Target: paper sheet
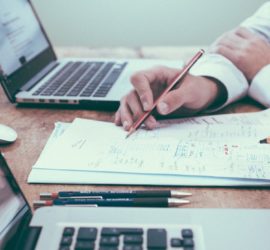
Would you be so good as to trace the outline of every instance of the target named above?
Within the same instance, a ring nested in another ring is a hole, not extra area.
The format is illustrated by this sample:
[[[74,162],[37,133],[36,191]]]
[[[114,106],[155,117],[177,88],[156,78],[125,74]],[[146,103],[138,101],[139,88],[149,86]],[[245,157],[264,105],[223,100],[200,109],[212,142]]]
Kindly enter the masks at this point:
[[[83,171],[75,170],[69,170],[45,169],[33,168],[28,178],[28,183],[44,183],[51,184],[49,183],[62,184],[99,184],[112,185],[140,185],[163,186],[246,186],[260,186],[264,187],[266,186],[270,186],[270,181],[264,181],[245,179],[216,178],[212,177],[193,176],[167,175],[149,174],[127,173],[123,173]]]
[[[198,176],[191,177],[189,176],[171,175],[145,174],[133,173],[121,173],[85,171],[75,170],[41,169],[33,167],[33,168],[28,178],[28,183],[41,183],[72,184],[93,184],[126,185],[135,185],[176,186],[270,186],[270,181],[258,181],[246,179],[215,178]],[[55,124],[55,128],[48,141],[42,153],[46,152],[46,149],[50,147],[65,131],[70,125],[70,124],[59,122]]]
[[[169,174],[192,175],[260,179],[270,179],[269,166],[270,162],[269,145],[258,145],[259,140],[269,135],[269,120],[269,110],[261,112],[246,114],[216,116],[202,117],[182,120],[164,121],[161,125],[162,129],[147,132],[140,129],[136,135],[124,140],[125,134],[122,129],[111,124],[107,123],[80,119],[76,119],[65,133],[50,149],[49,154],[42,154],[34,168],[76,171],[80,170],[89,171],[104,171],[153,174]],[[251,124],[254,119],[261,125]],[[200,142],[194,140],[200,137]]]

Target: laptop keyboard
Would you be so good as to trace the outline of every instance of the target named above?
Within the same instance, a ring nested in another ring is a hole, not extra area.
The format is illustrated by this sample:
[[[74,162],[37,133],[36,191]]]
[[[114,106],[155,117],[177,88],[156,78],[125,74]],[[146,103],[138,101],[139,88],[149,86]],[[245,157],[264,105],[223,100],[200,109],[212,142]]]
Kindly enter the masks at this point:
[[[104,62],[68,62],[63,68],[47,81],[38,89],[32,94],[35,96],[39,95],[44,96],[58,96],[60,97],[65,96],[74,97],[78,96],[83,97],[88,97],[92,96],[97,97],[105,97],[116,81],[121,73],[124,69],[127,63],[122,63],[122,64],[111,62],[106,63]]]
[[[67,227],[63,228],[62,237],[59,246],[59,250],[68,250],[73,249],[78,250],[89,249],[96,250],[94,249],[103,250],[116,250],[120,249],[127,250],[141,250],[145,249],[156,250],[174,249],[189,250],[200,250],[204,249],[203,247],[200,227],[196,226],[188,227],[175,226],[159,227],[113,227],[108,227]]]

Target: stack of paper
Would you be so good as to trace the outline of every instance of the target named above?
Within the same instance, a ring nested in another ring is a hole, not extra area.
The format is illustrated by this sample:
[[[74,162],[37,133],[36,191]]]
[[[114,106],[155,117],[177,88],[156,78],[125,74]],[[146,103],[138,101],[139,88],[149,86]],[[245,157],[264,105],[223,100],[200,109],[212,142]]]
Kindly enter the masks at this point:
[[[259,140],[270,136],[270,109],[255,113],[231,114],[162,121],[157,129],[150,131],[141,129],[125,140],[126,133],[122,128],[110,123],[76,118],[72,124],[57,123],[53,132],[37,162],[33,167],[28,180],[31,183],[43,183],[118,184],[141,185],[172,185],[215,186],[270,185],[270,144],[259,144]]]

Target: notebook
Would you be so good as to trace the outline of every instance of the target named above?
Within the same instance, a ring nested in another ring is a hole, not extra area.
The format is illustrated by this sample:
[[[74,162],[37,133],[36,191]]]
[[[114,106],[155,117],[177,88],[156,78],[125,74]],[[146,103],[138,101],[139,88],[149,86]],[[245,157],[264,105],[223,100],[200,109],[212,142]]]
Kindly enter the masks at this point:
[[[178,61],[150,60],[134,60],[94,59],[96,58],[86,59],[72,58],[60,60],[57,59],[47,35],[30,1],[26,0],[2,0],[0,3],[0,35],[1,39],[0,50],[0,81],[9,100],[13,102],[19,103],[55,105],[62,105],[85,106],[88,108],[116,109],[118,107],[120,98],[131,89],[130,76],[136,71],[162,64],[178,68],[182,66],[182,63]]]
[[[269,230],[270,210],[260,209],[253,210],[249,209],[213,209],[157,208],[91,207],[66,207],[56,206],[40,208],[33,215],[25,198],[1,153],[0,155],[0,249],[24,250],[89,249],[177,249],[210,250],[267,249],[270,243]]]

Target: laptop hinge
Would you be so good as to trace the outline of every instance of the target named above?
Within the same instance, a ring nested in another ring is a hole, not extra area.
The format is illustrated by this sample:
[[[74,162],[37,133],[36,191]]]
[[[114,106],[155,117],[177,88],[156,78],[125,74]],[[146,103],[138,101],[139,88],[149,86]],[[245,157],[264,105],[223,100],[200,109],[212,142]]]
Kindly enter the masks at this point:
[[[5,85],[7,85],[8,84],[8,80],[7,75],[1,74],[1,69],[0,71],[0,82],[1,82]]]
[[[28,91],[34,86],[44,77],[51,71],[60,64],[55,61],[54,61],[49,64],[41,71],[37,74],[29,81],[21,87],[20,91]]]
[[[34,250],[36,247],[37,242],[42,229],[41,227],[29,227],[27,235],[25,239],[24,238],[24,243],[22,247],[19,249],[24,250]]]
[[[7,75],[3,74],[2,70],[1,72],[1,67],[0,70],[0,83],[1,83],[4,90],[7,96],[11,102],[14,102],[14,100],[12,96],[10,94],[7,88],[8,85],[9,87],[10,82]]]

